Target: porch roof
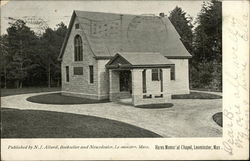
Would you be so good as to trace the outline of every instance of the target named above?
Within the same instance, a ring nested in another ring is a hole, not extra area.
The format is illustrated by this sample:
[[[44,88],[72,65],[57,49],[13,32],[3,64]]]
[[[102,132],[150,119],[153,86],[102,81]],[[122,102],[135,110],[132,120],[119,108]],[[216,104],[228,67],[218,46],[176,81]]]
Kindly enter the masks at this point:
[[[174,64],[168,59],[158,52],[119,52],[106,64],[106,68],[111,68],[115,69],[120,68],[148,68],[165,67],[169,67]]]

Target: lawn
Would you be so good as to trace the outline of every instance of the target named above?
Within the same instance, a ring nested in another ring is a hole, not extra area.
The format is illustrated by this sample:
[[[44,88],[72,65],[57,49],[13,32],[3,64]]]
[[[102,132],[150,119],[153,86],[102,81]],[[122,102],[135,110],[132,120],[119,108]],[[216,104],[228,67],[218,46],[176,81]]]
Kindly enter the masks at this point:
[[[220,89],[214,89],[200,88],[191,88],[191,90],[205,91],[214,92],[222,92],[222,90]]]
[[[63,105],[68,104],[88,104],[101,103],[105,103],[110,101],[108,100],[97,100],[84,98],[68,96],[65,96],[60,93],[52,93],[48,94],[44,94],[28,97],[30,98],[26,98],[28,99],[26,100],[34,103],[47,104],[59,104]]]
[[[31,87],[29,88],[17,88],[9,89],[1,88],[1,97],[4,96],[16,95],[21,94],[33,93],[46,92],[60,91],[62,89],[60,88],[52,87],[54,88],[41,87]]]
[[[222,96],[214,94],[205,93],[201,92],[190,92],[190,94],[174,95],[172,95],[172,99],[221,99],[222,97]]]
[[[1,133],[3,138],[124,138],[157,137],[161,137],[161,136],[145,129],[128,124],[113,120],[106,119],[92,116],[74,114],[66,113],[54,112],[35,110],[22,110],[6,108],[1,108],[2,123],[2,129]]]
[[[139,108],[152,109],[156,109],[165,108],[169,108],[173,106],[173,104],[171,103],[163,103],[159,104],[151,104],[141,105],[135,106]]]
[[[222,112],[219,112],[213,115],[213,119],[218,125],[222,127],[223,125],[223,121]]]

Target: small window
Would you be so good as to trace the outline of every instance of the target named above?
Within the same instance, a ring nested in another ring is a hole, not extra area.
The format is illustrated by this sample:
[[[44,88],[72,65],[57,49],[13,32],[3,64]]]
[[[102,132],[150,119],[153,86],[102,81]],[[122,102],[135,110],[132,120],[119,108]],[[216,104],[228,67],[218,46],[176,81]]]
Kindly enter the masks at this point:
[[[159,69],[152,69],[152,81],[160,81],[161,80],[160,71]]]
[[[175,66],[173,65],[172,64],[170,69],[171,77],[170,75],[171,79],[171,80],[175,80]]]
[[[74,67],[74,75],[83,75],[83,67]]]
[[[91,66],[93,65],[89,66],[89,79],[90,83],[93,83],[94,81],[94,75],[93,66]]]
[[[75,24],[75,29],[79,29],[79,24]]]
[[[66,82],[69,82],[69,66],[66,66]]]

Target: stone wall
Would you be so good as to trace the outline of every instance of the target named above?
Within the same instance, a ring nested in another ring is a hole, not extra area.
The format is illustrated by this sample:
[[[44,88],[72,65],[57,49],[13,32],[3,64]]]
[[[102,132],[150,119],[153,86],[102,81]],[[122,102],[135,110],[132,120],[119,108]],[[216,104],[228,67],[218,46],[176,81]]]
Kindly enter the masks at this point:
[[[119,99],[118,93],[120,92],[119,81],[119,71],[111,70],[109,70],[109,79],[110,83],[109,88],[109,97],[110,101],[117,101],[115,100]]]
[[[188,94],[190,93],[189,86],[189,68],[188,59],[168,59],[175,64],[175,80],[171,80],[170,83],[170,89],[172,94]]]
[[[99,60],[97,61],[98,79],[98,93],[99,99],[108,99],[109,97],[109,76],[108,69],[106,69],[105,65],[106,65],[109,60],[110,59],[105,59],[107,60]]]
[[[81,26],[80,25],[80,29],[75,29],[75,23],[79,23],[78,22],[77,18],[76,18],[71,31],[64,53],[62,60],[61,67],[62,73],[61,71],[62,77],[62,92],[66,95],[70,95],[88,98],[99,99],[98,94],[98,68],[97,61],[92,57],[94,56],[87,41]],[[83,61],[74,61],[74,38],[76,35],[80,35],[82,39],[83,43]],[[93,64],[94,74],[94,82],[90,84],[89,77],[89,66]],[[83,75],[74,75],[73,72],[73,68],[75,67],[83,67]],[[66,82],[66,66],[69,66],[69,82]]]

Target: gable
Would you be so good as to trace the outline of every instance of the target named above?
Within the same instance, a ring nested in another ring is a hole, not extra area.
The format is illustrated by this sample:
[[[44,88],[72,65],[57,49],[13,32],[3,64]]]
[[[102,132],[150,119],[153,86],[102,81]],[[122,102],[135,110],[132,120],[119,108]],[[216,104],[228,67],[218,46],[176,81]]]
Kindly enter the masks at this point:
[[[122,64],[123,65],[131,65],[127,60],[120,56],[119,56],[109,65],[116,65],[114,66]]]
[[[124,59],[121,55],[117,54],[105,65],[107,68],[120,68],[122,66],[131,67],[131,65],[125,58]]]
[[[82,44],[86,47],[90,48],[91,54],[92,52],[93,56],[95,56],[92,50],[91,49],[90,44],[88,42],[86,34],[84,33],[84,29],[82,27],[81,23],[82,23],[76,15],[77,14],[73,13],[70,21],[67,33],[64,39],[63,44],[61,48],[60,53],[58,57],[58,60],[61,61],[63,57],[65,51],[67,47],[68,46],[72,46],[74,42],[71,42],[72,44],[68,44],[70,43],[68,42],[70,37],[73,37],[77,35],[77,34],[81,36],[82,39],[84,44]],[[75,24],[79,24],[79,29],[75,29]]]

